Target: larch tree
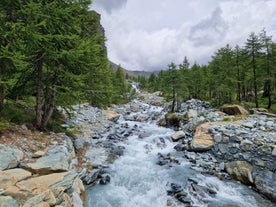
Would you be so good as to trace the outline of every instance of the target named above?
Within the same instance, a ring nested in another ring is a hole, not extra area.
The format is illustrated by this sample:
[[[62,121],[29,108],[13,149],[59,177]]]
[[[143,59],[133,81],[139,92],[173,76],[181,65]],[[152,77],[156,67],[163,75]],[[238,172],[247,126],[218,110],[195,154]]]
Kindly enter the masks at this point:
[[[248,38],[246,44],[245,48],[249,56],[250,60],[250,64],[252,69],[253,75],[253,85],[255,106],[258,108],[259,107],[258,96],[258,90],[257,75],[258,65],[257,61],[261,47],[261,43],[259,38],[255,33],[251,33]]]

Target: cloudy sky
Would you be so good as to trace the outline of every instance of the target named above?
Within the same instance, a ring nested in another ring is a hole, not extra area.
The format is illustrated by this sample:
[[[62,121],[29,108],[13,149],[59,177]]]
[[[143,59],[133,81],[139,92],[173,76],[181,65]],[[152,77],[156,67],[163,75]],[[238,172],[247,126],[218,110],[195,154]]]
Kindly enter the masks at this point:
[[[195,61],[200,64],[206,64],[215,51],[228,43],[233,47],[237,44],[242,46],[251,32],[259,33],[264,27],[269,35],[273,36],[274,41],[276,37],[276,0],[94,0],[91,8],[100,13],[102,18],[101,22],[105,29],[106,33],[108,53],[109,59],[129,70],[142,70],[151,71],[165,69],[170,62],[181,63],[186,55],[191,64]]]

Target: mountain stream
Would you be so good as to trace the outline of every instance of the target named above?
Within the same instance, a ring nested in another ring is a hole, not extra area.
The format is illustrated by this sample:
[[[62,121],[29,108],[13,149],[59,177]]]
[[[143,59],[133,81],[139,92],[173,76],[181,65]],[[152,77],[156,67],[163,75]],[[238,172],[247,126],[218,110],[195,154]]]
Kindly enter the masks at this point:
[[[86,207],[163,207],[170,206],[217,207],[221,206],[244,207],[275,206],[248,187],[235,181],[231,181],[221,180],[214,176],[204,174],[197,170],[193,169],[190,162],[183,156],[183,152],[178,152],[173,149],[174,145],[170,138],[174,131],[171,129],[157,126],[156,122],[152,120],[146,122],[128,121],[121,117],[117,123],[121,125],[126,125],[130,128],[136,128],[135,132],[119,144],[124,147],[124,154],[117,159],[106,169],[111,177],[110,183],[106,185],[95,185],[87,189],[88,199]],[[147,113],[151,114],[162,113],[162,108],[154,106],[147,105]],[[161,164],[160,157],[167,158],[168,162]]]

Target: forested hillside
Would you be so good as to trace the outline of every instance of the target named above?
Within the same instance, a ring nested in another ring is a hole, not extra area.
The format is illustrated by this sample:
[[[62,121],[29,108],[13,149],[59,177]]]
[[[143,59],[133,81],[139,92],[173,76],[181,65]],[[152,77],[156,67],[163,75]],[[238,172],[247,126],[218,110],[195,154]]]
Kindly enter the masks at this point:
[[[63,0],[55,1],[41,0],[43,1],[29,0],[0,0],[0,7],[0,116],[1,120],[11,121],[16,120],[21,123],[25,117],[17,113],[14,109],[11,113],[13,117],[11,119],[8,114],[13,103],[19,103],[30,110],[25,113],[32,117],[34,126],[38,129],[44,130],[49,122],[58,105],[64,107],[78,103],[88,101],[93,105],[103,107],[118,101],[124,101],[129,88],[125,83],[124,77],[120,71],[116,73],[110,67],[106,52],[104,31],[100,23],[100,15],[93,11],[89,11],[90,0],[80,0],[67,1]]]
[[[167,69],[161,71],[158,75],[152,74],[149,79],[142,77],[137,78],[141,85],[151,91],[161,90],[168,100],[173,100],[171,111],[177,110],[177,102],[195,98],[209,101],[216,106],[219,106],[228,103],[240,103],[242,102],[251,106],[260,107],[265,107],[269,109],[274,106],[273,111],[276,111],[275,105],[276,103],[276,44],[264,29],[258,34],[251,33],[243,46],[238,45],[234,47],[228,45],[217,50],[213,55],[210,62],[206,65],[199,65],[195,63],[191,66],[186,56],[182,64],[177,65],[173,62],[169,64]]]

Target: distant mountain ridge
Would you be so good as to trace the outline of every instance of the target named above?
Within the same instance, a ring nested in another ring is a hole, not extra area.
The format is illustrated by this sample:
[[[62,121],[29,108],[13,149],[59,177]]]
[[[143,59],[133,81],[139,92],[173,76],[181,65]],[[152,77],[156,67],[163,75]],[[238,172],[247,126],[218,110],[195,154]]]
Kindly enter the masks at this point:
[[[117,64],[111,61],[109,61],[110,63],[111,68],[115,70],[119,67],[121,67],[124,73],[127,74],[132,77],[136,77],[143,76],[147,78],[149,78],[152,73],[157,74],[160,72],[158,71],[151,72],[145,71],[132,71],[128,70]]]

